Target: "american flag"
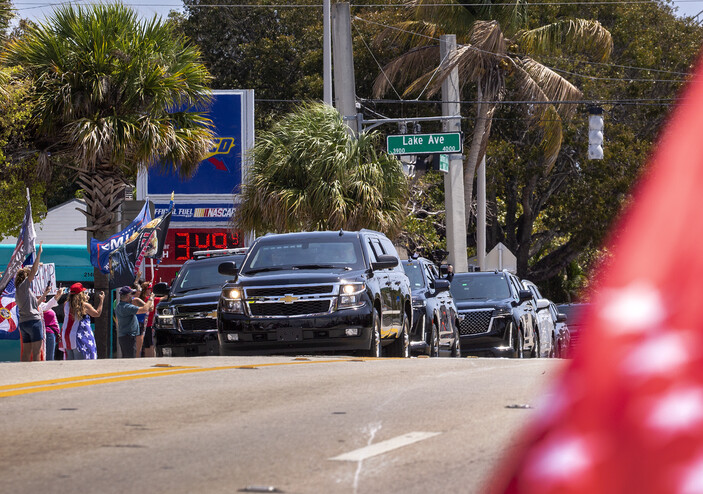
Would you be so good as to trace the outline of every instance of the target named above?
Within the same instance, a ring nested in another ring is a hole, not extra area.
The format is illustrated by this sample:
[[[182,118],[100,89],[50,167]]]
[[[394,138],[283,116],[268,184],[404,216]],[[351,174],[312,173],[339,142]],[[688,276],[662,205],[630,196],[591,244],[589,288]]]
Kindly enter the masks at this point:
[[[573,358],[536,412],[536,421],[516,449],[509,453],[487,490],[491,492],[548,494],[552,493],[615,494],[630,493],[703,494],[703,290],[703,215],[699,210],[703,193],[703,71],[700,64],[651,160],[648,172],[636,191],[633,204],[618,226],[616,240],[612,242],[613,259],[598,276],[590,308],[584,316],[583,336]]]
[[[26,260],[27,256],[35,254],[35,243],[36,235],[33,222],[31,205],[29,193],[29,189],[27,189],[27,204],[24,217],[21,228],[14,251],[0,281],[0,293],[3,292],[11,280],[13,280],[17,272]]]

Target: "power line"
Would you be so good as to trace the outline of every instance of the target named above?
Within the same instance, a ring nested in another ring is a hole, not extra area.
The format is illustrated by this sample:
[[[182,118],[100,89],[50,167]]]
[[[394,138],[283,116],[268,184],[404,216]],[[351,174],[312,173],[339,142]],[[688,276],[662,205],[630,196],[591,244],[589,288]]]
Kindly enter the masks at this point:
[[[394,26],[390,26],[356,16],[353,16],[354,19],[373,24],[388,29],[396,30],[406,34],[410,34],[414,36],[420,37],[435,41],[439,41],[438,38],[407,30]],[[492,55],[501,58],[510,59],[509,55],[501,55],[469,45],[457,43],[457,47],[465,47],[475,51]],[[614,66],[616,64],[609,64],[587,61],[575,60],[564,57],[548,57],[553,59],[555,58],[576,61],[583,63],[590,63],[599,65]],[[687,73],[675,72],[668,72],[656,69],[638,68],[640,70],[645,70],[656,71],[662,73],[669,73],[677,75],[688,75]],[[570,74],[586,77],[591,77],[584,74],[572,73]],[[546,67],[555,71],[559,70],[543,64]],[[649,79],[644,79],[647,81],[652,81]],[[619,66],[623,68],[628,66]],[[635,67],[628,67],[634,69]]]
[[[567,104],[578,105],[628,105],[645,106],[670,105],[670,102],[675,102],[678,98],[643,98],[639,99],[622,99],[604,100],[600,99],[563,101],[557,100],[544,101],[524,100],[491,100],[493,101],[481,100],[438,101],[424,100],[404,100],[382,99],[363,99],[363,101],[379,104],[394,104],[401,103],[406,104],[410,103],[427,104],[457,103],[466,105],[483,104],[508,105],[563,105]]]
[[[579,1],[531,2],[525,7],[548,6],[567,6],[574,5],[579,6],[604,5],[653,4],[654,0],[612,0],[590,1]],[[208,4],[189,5],[190,7],[203,8],[322,8],[324,4],[267,4],[263,5],[255,4],[225,4],[214,3]],[[355,8],[408,8],[407,3],[363,4],[350,3],[350,7]],[[485,3],[439,3],[435,4],[423,4],[422,7],[445,7],[449,6],[470,7],[485,7]],[[36,2],[14,2],[15,5],[27,5],[43,7],[79,3],[74,1],[56,3]],[[182,2],[172,4],[137,4],[142,7],[183,7]],[[515,2],[504,2],[502,3],[492,3],[491,6],[514,6]],[[703,3],[703,0],[677,0],[677,3]],[[81,5],[97,5],[101,2],[86,2]]]
[[[484,104],[509,105],[563,105],[567,104],[582,105],[618,105],[641,106],[671,106],[672,103],[677,101],[677,98],[643,98],[639,99],[584,100],[564,101],[557,101],[508,100],[492,101],[479,101]],[[406,100],[357,98],[363,103],[380,104],[400,104],[404,105],[413,104],[433,104],[440,105],[443,103],[457,103],[467,105],[474,105],[480,102],[476,100],[443,101],[435,100]],[[255,98],[255,103],[303,103],[311,99],[286,99],[264,98]]]

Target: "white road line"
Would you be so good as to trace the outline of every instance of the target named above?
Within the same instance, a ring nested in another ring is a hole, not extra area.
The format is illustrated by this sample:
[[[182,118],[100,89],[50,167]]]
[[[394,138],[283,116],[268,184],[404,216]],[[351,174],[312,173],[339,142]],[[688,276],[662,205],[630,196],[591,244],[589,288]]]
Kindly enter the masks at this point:
[[[406,434],[362,448],[331,458],[329,460],[340,461],[362,461],[368,458],[382,454],[423,440],[439,435],[439,432],[411,432]]]

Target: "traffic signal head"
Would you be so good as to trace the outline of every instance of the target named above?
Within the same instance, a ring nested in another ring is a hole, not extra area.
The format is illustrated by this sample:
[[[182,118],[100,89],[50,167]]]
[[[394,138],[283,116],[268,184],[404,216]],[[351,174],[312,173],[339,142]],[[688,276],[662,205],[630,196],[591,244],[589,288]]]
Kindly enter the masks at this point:
[[[603,121],[602,110],[600,110],[600,113],[591,113],[589,116],[589,136],[588,159],[603,159],[603,129],[604,125]]]

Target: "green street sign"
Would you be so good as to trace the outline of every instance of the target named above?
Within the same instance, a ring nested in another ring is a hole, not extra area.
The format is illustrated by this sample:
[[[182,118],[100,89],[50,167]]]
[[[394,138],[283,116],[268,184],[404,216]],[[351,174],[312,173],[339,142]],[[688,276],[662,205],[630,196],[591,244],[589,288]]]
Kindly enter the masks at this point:
[[[461,133],[455,133],[419,134],[387,135],[387,152],[394,155],[451,153],[462,153],[462,142]]]
[[[448,173],[449,169],[449,156],[445,154],[440,154],[439,157],[439,171],[443,172]]]

